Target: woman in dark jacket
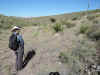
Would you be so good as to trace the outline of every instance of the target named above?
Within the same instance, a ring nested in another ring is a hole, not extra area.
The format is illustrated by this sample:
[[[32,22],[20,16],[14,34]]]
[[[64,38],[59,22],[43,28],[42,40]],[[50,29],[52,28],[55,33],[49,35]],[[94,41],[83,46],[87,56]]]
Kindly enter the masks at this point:
[[[17,36],[17,42],[19,42],[19,46],[15,52],[16,58],[16,70],[18,71],[22,69],[23,65],[23,61],[24,49],[24,41],[20,32],[21,30],[21,28],[16,26],[15,25],[12,29],[12,34],[16,36]]]

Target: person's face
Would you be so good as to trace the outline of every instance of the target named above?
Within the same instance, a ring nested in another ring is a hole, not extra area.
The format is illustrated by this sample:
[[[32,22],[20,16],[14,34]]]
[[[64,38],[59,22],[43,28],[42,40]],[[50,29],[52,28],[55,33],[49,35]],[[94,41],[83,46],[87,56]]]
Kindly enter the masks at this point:
[[[16,30],[17,33],[20,33],[20,30]]]

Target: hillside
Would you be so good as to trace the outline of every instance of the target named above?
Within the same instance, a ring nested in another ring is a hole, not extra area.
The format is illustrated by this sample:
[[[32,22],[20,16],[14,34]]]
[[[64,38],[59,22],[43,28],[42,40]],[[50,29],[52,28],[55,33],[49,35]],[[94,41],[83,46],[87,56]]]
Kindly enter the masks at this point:
[[[59,15],[42,17],[34,18],[29,18],[15,17],[0,15],[0,75],[13,75],[14,71],[15,71],[14,67],[15,63],[15,56],[14,52],[9,49],[8,46],[8,40],[11,32],[10,31],[10,30],[13,25],[17,25],[23,27],[22,31],[23,37],[25,41],[25,56],[27,56],[27,53],[33,49],[35,52],[33,57],[25,67],[15,75],[49,75],[50,72],[54,72],[57,71],[62,75],[88,75],[88,72],[93,73],[93,75],[98,75],[96,71],[92,72],[89,67],[90,66],[94,65],[98,65],[100,62],[99,63],[100,57],[99,53],[100,35],[100,10],[98,9],[96,10],[88,11],[72,13]],[[87,66],[88,70],[86,68]]]
[[[92,10],[87,12],[83,11],[84,12],[78,12],[66,14],[58,15],[51,16],[37,17],[26,18],[22,17],[10,16],[6,16],[1,14],[0,17],[0,26],[1,30],[3,28],[9,28],[13,26],[14,25],[25,26],[34,25],[47,24],[51,24],[51,22],[52,24],[51,19],[55,19],[58,23],[59,22],[70,20],[78,20],[82,18],[83,16],[88,15],[94,15],[94,13],[99,13],[100,11],[99,9],[95,10]]]

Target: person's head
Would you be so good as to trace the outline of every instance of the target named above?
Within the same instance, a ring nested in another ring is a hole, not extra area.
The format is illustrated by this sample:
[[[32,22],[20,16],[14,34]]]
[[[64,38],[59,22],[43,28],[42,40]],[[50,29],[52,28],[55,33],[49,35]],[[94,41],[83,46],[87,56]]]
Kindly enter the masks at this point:
[[[19,33],[21,29],[20,27],[16,26],[14,26],[11,30],[12,32],[16,32]]]

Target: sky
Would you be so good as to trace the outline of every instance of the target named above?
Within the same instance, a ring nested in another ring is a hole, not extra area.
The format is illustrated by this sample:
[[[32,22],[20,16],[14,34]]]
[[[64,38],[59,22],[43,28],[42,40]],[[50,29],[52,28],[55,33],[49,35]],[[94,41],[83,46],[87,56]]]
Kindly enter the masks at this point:
[[[43,16],[56,15],[66,13],[68,13],[82,11],[87,10],[88,4],[88,0],[0,0],[0,14],[3,14],[7,16],[11,16],[26,17],[36,17]],[[100,0],[89,0],[90,4],[90,6],[89,10],[95,9],[99,9],[100,7]]]

